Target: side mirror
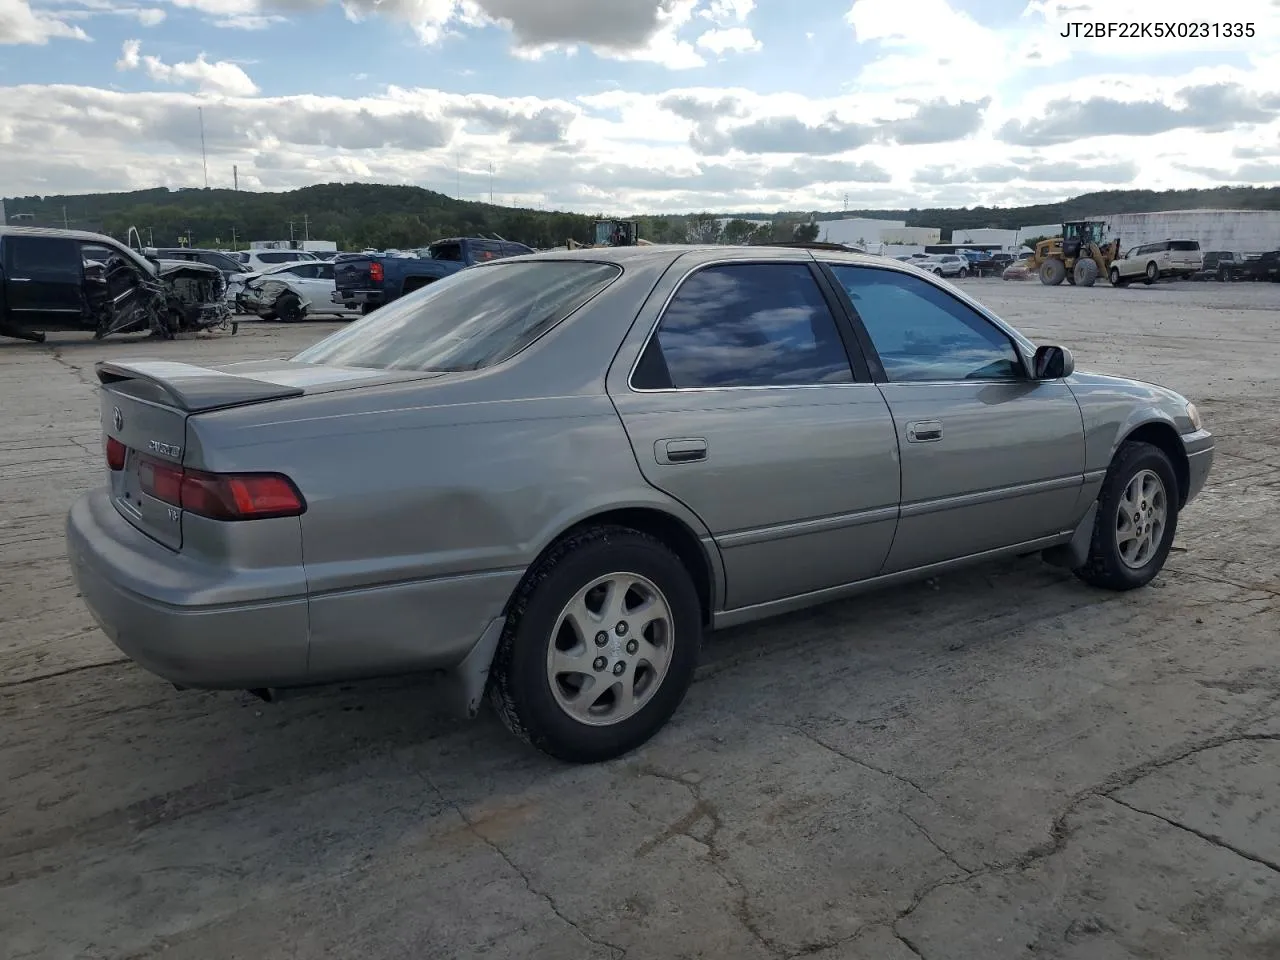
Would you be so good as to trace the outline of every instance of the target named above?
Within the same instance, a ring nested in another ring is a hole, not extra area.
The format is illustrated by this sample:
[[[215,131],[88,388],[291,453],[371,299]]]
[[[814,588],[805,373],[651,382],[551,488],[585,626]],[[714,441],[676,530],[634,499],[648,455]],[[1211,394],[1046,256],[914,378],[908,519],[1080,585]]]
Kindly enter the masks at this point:
[[[1036,380],[1051,380],[1063,378],[1071,375],[1074,371],[1074,361],[1071,352],[1065,347],[1054,345],[1044,345],[1037,348],[1033,360],[1033,375]]]

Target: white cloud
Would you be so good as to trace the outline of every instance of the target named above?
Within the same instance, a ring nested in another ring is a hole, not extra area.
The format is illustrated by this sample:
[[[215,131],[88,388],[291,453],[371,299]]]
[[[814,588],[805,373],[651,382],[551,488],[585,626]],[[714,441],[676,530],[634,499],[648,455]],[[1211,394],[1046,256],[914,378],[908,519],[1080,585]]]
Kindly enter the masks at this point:
[[[699,12],[699,16],[719,24],[745,23],[755,6],[755,0],[710,0],[708,6]]]
[[[488,163],[496,164],[495,195],[513,202],[583,210],[838,209],[846,192],[853,206],[969,205],[1032,202],[1101,188],[1202,186],[1214,182],[1280,183],[1280,78],[1262,40],[1239,44],[1231,59],[1203,49],[1171,77],[1167,51],[1157,73],[1142,59],[1108,62],[1104,72],[1080,56],[1088,44],[1056,38],[1042,3],[1025,3],[1027,14],[988,28],[943,0],[858,0],[848,12],[849,83],[816,80],[755,39],[760,11],[748,0],[344,0],[354,36],[369,17],[393,18],[422,43],[464,43],[475,29],[505,30],[514,56],[567,58],[544,75],[558,78],[564,97],[503,97],[413,88],[356,86],[345,96],[264,96],[234,57],[235,39],[217,30],[200,33],[210,52],[184,62],[166,62],[132,39],[120,51],[118,67],[158,89],[142,92],[32,83],[0,89],[0,181],[10,193],[39,193],[203,184],[194,106],[203,106],[212,183],[228,180],[234,163],[244,188],[287,188],[329,179],[415,183],[453,194],[460,158],[462,192],[470,199],[488,198]],[[260,30],[325,6],[335,12],[339,0],[167,0],[213,25]],[[707,86],[699,65],[750,51],[755,64],[810,88],[768,93]],[[290,45],[279,31],[294,90],[330,67]],[[73,5],[85,16],[143,10],[138,0],[43,0]],[[597,58],[650,64],[620,73],[643,85],[627,90]],[[1115,19],[1101,1],[1061,0],[1085,11],[1071,17]],[[490,81],[465,81],[474,88],[501,90],[501,64],[484,63]],[[356,58],[340,71],[375,77],[387,74]],[[38,156],[15,146],[34,142],[43,145]],[[1,11],[23,0],[0,0]]]
[[[697,39],[697,46],[705,49],[720,56],[728,51],[743,52],[762,50],[762,45],[749,28],[739,27],[709,30]]]
[[[32,10],[28,0],[0,0],[0,45],[44,45],[54,39],[66,39],[89,40],[87,34],[78,26],[66,22],[66,18],[50,12]]]
[[[251,97],[260,90],[239,65],[228,61],[208,62],[203,52],[194,61],[166,64],[157,57],[140,53],[141,41],[132,38],[123,44],[121,56],[116,63],[116,69],[124,71],[143,69],[151,79],[168,84],[194,84],[200,92],[237,97]]]
[[[220,28],[253,31],[265,30],[274,25],[287,22],[287,18],[279,15],[244,14],[235,14],[212,20],[213,25]]]

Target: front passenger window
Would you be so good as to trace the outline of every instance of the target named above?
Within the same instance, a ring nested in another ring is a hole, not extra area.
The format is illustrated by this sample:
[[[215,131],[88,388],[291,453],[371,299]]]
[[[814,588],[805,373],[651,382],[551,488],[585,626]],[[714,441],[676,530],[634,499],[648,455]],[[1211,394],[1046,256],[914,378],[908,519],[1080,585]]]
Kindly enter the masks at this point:
[[[936,286],[920,278],[896,271],[856,266],[828,264],[848,294],[878,354],[889,382],[901,382],[1022,379],[1025,370],[1011,340],[987,319]]]

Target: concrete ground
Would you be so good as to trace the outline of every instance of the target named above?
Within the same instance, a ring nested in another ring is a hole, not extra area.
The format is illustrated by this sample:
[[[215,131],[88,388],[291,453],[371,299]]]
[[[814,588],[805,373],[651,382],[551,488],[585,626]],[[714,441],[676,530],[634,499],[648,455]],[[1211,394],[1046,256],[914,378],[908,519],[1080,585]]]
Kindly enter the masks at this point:
[[[1080,366],[1162,381],[1194,398],[1219,441],[1216,466],[1204,495],[1185,512],[1168,568],[1151,587],[1122,596],[1094,591],[1034,559],[1001,563],[712,637],[698,683],[668,728],[636,755],[590,769],[562,766],[520,747],[488,713],[470,724],[436,716],[429,684],[392,681],[265,705],[244,694],[179,692],[118,656],[75,597],[63,555],[62,516],[72,500],[102,476],[92,361],[125,354],[216,361],[286,355],[336,326],[244,324],[238,336],[173,342],[0,344],[2,516],[0,531],[0,945],[5,958],[333,958],[814,958],[824,960],[1280,957],[1280,451],[1280,285],[1166,284],[1120,290],[972,280],[963,285],[1035,338],[1072,347]]]

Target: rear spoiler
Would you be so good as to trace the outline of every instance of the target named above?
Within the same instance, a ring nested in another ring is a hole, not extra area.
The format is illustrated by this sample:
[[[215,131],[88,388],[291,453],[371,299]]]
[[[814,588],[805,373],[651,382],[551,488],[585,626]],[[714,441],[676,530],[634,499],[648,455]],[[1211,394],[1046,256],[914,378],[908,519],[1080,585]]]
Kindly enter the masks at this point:
[[[242,405],[303,396],[306,391],[301,387],[279,384],[186,363],[166,361],[99,361],[95,366],[96,375],[103,386],[129,381],[140,381],[153,396],[149,398],[188,413],[198,413]]]

